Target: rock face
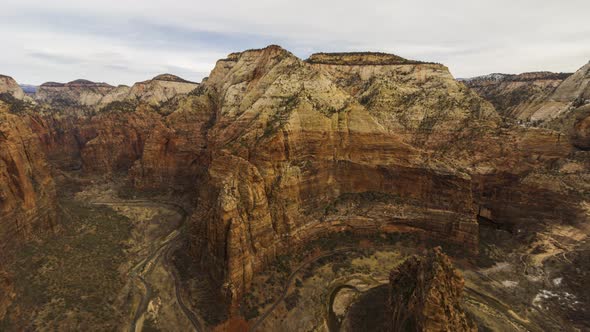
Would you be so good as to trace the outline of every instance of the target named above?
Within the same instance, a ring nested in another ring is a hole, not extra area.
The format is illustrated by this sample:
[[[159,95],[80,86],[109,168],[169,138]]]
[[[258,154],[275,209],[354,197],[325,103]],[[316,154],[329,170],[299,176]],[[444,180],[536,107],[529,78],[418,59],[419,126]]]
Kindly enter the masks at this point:
[[[517,75],[504,75],[500,76],[492,75],[465,80],[465,83],[476,91],[484,98],[492,102],[500,112],[507,116],[526,121],[547,122],[554,119],[566,116],[569,112],[583,105],[590,103],[590,62],[573,74],[544,72],[536,73],[528,73]]]
[[[451,135],[444,129],[461,120],[481,118],[484,125],[488,117],[494,119],[493,109],[475,95],[462,88],[441,65],[421,64],[372,65],[345,65],[339,64],[341,60],[327,60],[329,65],[303,62],[277,45],[263,49],[231,54],[227,59],[220,60],[207,81],[203,83],[200,97],[209,100],[215,111],[215,122],[208,132],[208,154],[210,161],[200,187],[197,211],[191,219],[195,253],[210,270],[213,278],[224,282],[226,290],[236,299],[247,290],[253,275],[277,254],[318,234],[345,229],[379,230],[408,228],[447,241],[465,244],[475,251],[477,240],[476,208],[473,204],[470,179],[468,175],[437,160],[411,144],[421,140],[408,131],[396,132],[399,119],[414,111],[419,122],[405,124],[410,128],[420,127],[427,115],[417,104],[407,112],[398,101],[399,118],[391,119],[374,115],[378,111],[367,107],[358,101],[364,93],[353,93],[355,81],[347,86],[335,76],[342,70],[352,70],[341,75],[356,76],[359,71],[368,74],[367,81],[377,82],[373,98],[391,101],[377,89],[388,83],[386,77],[392,77],[402,88],[404,79],[410,81],[405,87],[413,90],[427,103],[447,94],[440,92],[426,93],[422,82],[445,81],[458,90],[450,97],[483,105],[475,114],[467,107],[447,112],[424,132],[433,133],[420,141],[436,146],[440,143],[430,137],[451,139]],[[377,193],[380,204],[374,204],[374,214],[352,210],[344,215],[331,207],[349,198],[369,204],[371,193]]]
[[[535,125],[539,125],[557,130],[568,136],[578,148],[585,149],[590,148],[590,142],[587,131],[588,114],[587,109],[590,102],[590,62],[572,74],[534,73],[529,73],[518,75],[489,75],[485,77],[470,79],[464,82],[476,91],[484,98],[492,102],[500,112],[507,116]]]
[[[503,123],[491,105],[454,79],[443,65],[401,60],[397,57],[370,53],[366,61],[359,60],[359,54],[322,54],[302,62],[284,49],[274,47],[231,54],[227,59],[220,60],[207,81],[202,84],[198,97],[213,106],[215,120],[207,133],[207,149],[202,160],[205,172],[199,177],[198,207],[190,222],[194,239],[193,253],[210,270],[214,280],[221,280],[234,299],[247,290],[252,276],[277,254],[314,236],[344,229],[370,231],[409,229],[438,239],[465,244],[474,251],[477,246],[477,218],[510,227],[583,217],[583,190],[564,190],[559,183],[565,181],[580,189],[574,182],[588,183],[582,172],[566,174],[552,168],[557,160],[566,158],[573,149],[567,137],[551,130],[519,128]],[[537,199],[540,192],[549,204],[544,205]]]
[[[337,54],[320,54],[321,63],[316,55],[312,55],[309,60],[313,68],[321,72],[365,108],[372,117],[389,132],[399,135],[406,143],[431,150],[437,149],[443,145],[460,137],[461,131],[467,127],[497,127],[499,119],[491,105],[484,102],[474,93],[455,80],[445,66],[439,64],[423,63],[402,59],[397,61],[392,60],[390,55],[367,53],[368,61],[358,61],[358,53],[348,56]]]
[[[163,188],[170,188],[181,191],[194,190],[197,174],[203,173],[203,168],[207,163],[206,151],[207,147],[207,139],[206,134],[214,115],[212,111],[213,107],[210,101],[197,96],[184,96],[172,103],[173,111],[169,111],[165,108],[159,110],[163,113],[150,129],[149,134],[145,137],[143,150],[138,159],[130,170],[130,178],[136,188],[153,190]]]
[[[13,96],[14,98],[19,99],[24,99],[25,95],[25,94],[21,88],[13,78],[8,76],[2,75],[0,75],[0,94],[7,93]]]
[[[102,98],[96,94],[91,103],[86,96],[94,91],[90,83],[83,84],[76,94],[69,93],[73,85],[53,91],[47,108],[39,108],[30,114],[31,127],[39,136],[47,156],[54,164],[63,169],[82,169],[86,172],[108,176],[117,173],[127,174],[131,169],[131,177],[138,188],[159,188],[160,183],[169,187],[181,182],[184,187],[188,186],[187,178],[183,177],[190,169],[189,165],[204,146],[201,127],[209,121],[210,108],[205,112],[200,112],[193,97],[179,98],[199,85],[174,76],[166,74],[145,82],[137,83],[131,88],[124,86],[104,88],[101,92]],[[139,161],[144,155],[144,146],[147,142],[144,160]],[[155,166],[159,169],[157,174],[152,171]],[[58,101],[66,100],[65,104]]]
[[[135,83],[131,88],[125,99],[135,99],[153,105],[158,105],[171,99],[176,95],[187,94],[197,88],[199,84],[185,80],[176,76],[168,74],[163,74],[155,77],[151,80]]]
[[[16,246],[36,235],[51,229],[55,226],[56,216],[55,187],[45,157],[41,149],[36,135],[32,133],[26,122],[17,116],[8,112],[9,106],[0,101],[0,294],[0,320],[4,316],[5,310],[13,298],[11,276],[2,268],[11,263]]]
[[[388,331],[396,332],[409,331],[477,331],[476,325],[466,315],[462,308],[462,301],[464,282],[463,278],[453,267],[448,257],[437,247],[424,256],[413,256],[409,258],[390,274],[389,289],[389,300],[388,307],[390,314],[390,321],[388,325]]]
[[[572,74],[570,73],[532,72],[517,75],[501,74],[492,74],[484,76],[472,78],[464,81],[466,85],[473,89],[481,96],[492,103],[500,114],[524,120],[530,117],[533,106],[541,99],[546,98],[566,79]]]

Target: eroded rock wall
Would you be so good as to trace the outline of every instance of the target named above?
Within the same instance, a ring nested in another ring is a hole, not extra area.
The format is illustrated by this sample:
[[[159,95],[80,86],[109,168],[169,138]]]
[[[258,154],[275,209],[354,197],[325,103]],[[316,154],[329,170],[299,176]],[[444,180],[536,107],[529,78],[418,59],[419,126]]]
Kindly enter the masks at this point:
[[[464,281],[458,271],[454,269],[450,260],[442,251],[439,246],[423,256],[413,256],[409,258],[390,274],[389,287],[389,299],[388,308],[390,320],[386,330],[393,332],[412,331],[477,331],[476,323],[469,319],[462,308]]]
[[[4,315],[7,307],[15,295],[12,290],[12,276],[3,268],[12,263],[14,251],[19,245],[36,236],[52,230],[56,225],[56,213],[55,188],[46,159],[37,139],[25,121],[18,116],[8,112],[9,106],[0,101],[0,294],[0,320]]]
[[[232,54],[226,59],[220,61],[204,85],[203,93],[215,102],[216,121],[208,133],[210,164],[202,182],[196,212],[191,219],[194,253],[210,270],[214,279],[222,281],[234,300],[247,290],[253,274],[289,246],[298,245],[317,232],[353,228],[352,224],[341,226],[344,220],[365,220],[364,227],[373,231],[384,230],[388,224],[403,226],[451,242],[462,243],[475,250],[477,243],[477,225],[469,175],[430,158],[428,154],[408,143],[406,136],[384,128],[366,107],[325,73],[277,46]],[[362,195],[369,192],[384,193],[390,196],[385,204],[392,211],[398,206],[399,213],[388,218],[378,214],[338,216],[326,209],[344,194]],[[427,222],[428,217],[444,215],[433,222]]]

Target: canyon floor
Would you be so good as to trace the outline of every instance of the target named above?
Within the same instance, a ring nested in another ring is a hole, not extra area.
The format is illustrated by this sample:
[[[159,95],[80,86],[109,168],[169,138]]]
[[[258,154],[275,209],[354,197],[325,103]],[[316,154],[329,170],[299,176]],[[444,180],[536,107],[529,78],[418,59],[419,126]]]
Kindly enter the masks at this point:
[[[193,264],[183,264],[182,246],[186,245],[183,221],[187,217],[179,197],[137,197],[118,181],[106,181],[99,178],[81,178],[75,173],[64,173],[59,176],[60,229],[51,241],[40,239],[27,244],[19,253],[15,268],[17,300],[10,309],[23,321],[3,321],[0,329],[9,330],[15,326],[26,326],[39,331],[62,330],[198,331],[357,331],[380,330],[384,311],[382,304],[387,296],[388,273],[408,256],[440,244],[411,234],[395,233],[380,236],[349,232],[337,233],[311,241],[289,254],[281,256],[262,273],[257,274],[251,290],[230,313],[224,312],[222,303],[212,292],[203,272],[182,268]],[[571,331],[588,329],[588,307],[590,295],[584,283],[588,278],[590,247],[587,237],[588,231],[571,225],[540,229],[534,232],[518,230],[507,231],[488,226],[481,227],[479,255],[469,255],[460,246],[441,243],[465,278],[465,310],[478,323],[480,331]]]
[[[120,330],[143,331],[156,330],[169,331],[190,330],[200,323],[184,305],[180,295],[178,275],[171,261],[171,255],[182,240],[183,224],[186,214],[180,205],[156,199],[140,199],[127,197],[119,185],[96,178],[80,178],[74,173],[62,173],[59,178],[58,193],[60,212],[60,229],[49,239],[39,239],[26,245],[19,253],[15,268],[17,300],[9,310],[16,311],[16,317],[22,317],[22,321],[3,320],[1,330],[10,330],[19,325],[41,331],[64,330]]]

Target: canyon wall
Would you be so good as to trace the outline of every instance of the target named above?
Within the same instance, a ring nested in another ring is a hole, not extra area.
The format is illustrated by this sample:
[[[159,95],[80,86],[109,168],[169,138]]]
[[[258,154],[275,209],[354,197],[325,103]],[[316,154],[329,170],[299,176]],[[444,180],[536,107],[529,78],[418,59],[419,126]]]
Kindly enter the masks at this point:
[[[560,84],[572,74],[570,73],[531,72],[516,75],[506,74],[492,74],[468,79],[464,81],[466,85],[475,91],[481,96],[492,103],[498,112],[502,115],[524,120],[530,117],[532,108],[543,99],[551,95]]]
[[[41,89],[35,99],[39,103],[28,115],[29,124],[37,134],[48,157],[58,167],[65,170],[80,169],[87,173],[107,176],[131,173],[137,187],[146,189],[177,184],[188,185],[183,161],[195,159],[194,150],[198,151],[205,144],[199,141],[201,125],[209,121],[209,117],[193,116],[197,109],[190,98],[181,98],[199,85],[171,75],[164,74],[150,80],[134,84],[131,88],[123,86],[113,87],[81,80],[73,81],[82,83],[59,85],[52,89]],[[156,166],[161,173],[156,174],[151,170]],[[168,156],[162,159],[160,153]],[[176,167],[181,162],[183,167]],[[97,92],[97,84],[101,90]]]
[[[26,122],[18,116],[9,112],[10,106],[0,100],[0,294],[0,320],[4,315],[7,307],[15,295],[12,289],[12,276],[3,268],[12,263],[14,252],[18,245],[39,235],[52,230],[56,225],[56,214],[55,189],[53,180],[50,174],[50,170],[37,138],[32,132]]]
[[[471,145],[475,140],[484,142],[501,130],[500,119],[490,105],[455,80],[443,65],[398,60],[387,55],[369,53],[367,61],[359,61],[359,55],[323,54],[302,62],[284,49],[273,47],[231,54],[227,59],[220,60],[201,90],[201,97],[210,100],[215,109],[215,122],[208,132],[209,165],[201,181],[196,212],[191,219],[193,253],[206,266],[211,267],[212,279],[225,282],[224,287],[234,300],[246,291],[253,275],[278,254],[324,232],[343,230],[379,231],[409,229],[440,239],[465,245],[468,250],[477,250],[477,229],[478,197],[474,197],[472,175],[483,158],[494,166],[506,168],[510,165],[498,161],[502,143],[490,142],[477,153]],[[547,160],[566,154],[546,130],[540,134],[539,150],[547,149]],[[518,164],[520,157],[509,153],[506,158]],[[471,144],[465,149],[455,143],[462,140]],[[350,208],[360,204],[371,207],[367,209]],[[543,139],[550,141],[547,148]]]
[[[543,72],[512,75],[495,74],[464,80],[465,84],[476,91],[484,98],[492,102],[500,113],[508,117],[516,119],[528,126],[532,125],[544,127],[559,131],[568,136],[577,148],[584,149],[590,149],[590,141],[588,133],[590,98],[590,62],[572,74]]]

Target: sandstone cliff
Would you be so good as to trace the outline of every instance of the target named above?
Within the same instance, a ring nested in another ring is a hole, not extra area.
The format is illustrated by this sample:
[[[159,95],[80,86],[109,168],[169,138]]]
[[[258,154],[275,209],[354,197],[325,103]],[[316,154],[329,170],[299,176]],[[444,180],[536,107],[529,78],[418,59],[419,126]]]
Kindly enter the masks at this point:
[[[484,76],[472,78],[464,81],[466,85],[475,91],[481,96],[492,103],[498,112],[502,115],[524,120],[531,116],[529,113],[532,107],[541,100],[548,97],[561,83],[571,75],[571,73],[531,72],[517,75],[503,74],[492,74]]]
[[[209,121],[209,117],[193,121],[190,114],[194,113],[190,98],[186,100],[177,97],[193,90],[198,84],[186,81],[172,75],[160,75],[152,80],[136,83],[133,87],[121,86],[108,88],[102,85],[104,95],[100,96],[95,93],[95,87],[93,83],[69,84],[57,87],[55,91],[42,91],[40,95],[49,94],[47,103],[29,112],[31,127],[38,134],[47,155],[52,162],[62,169],[82,169],[87,172],[109,176],[114,173],[126,174],[136,161],[144,155],[144,144],[148,142],[145,161],[138,164],[132,172],[132,178],[137,178],[137,187],[156,188],[160,184],[171,185],[182,181],[187,186],[186,178],[182,179],[182,172],[187,170],[179,166],[165,174],[154,174],[150,177],[150,162],[159,163],[161,173],[165,172],[163,164],[167,162],[175,165],[186,159],[194,160],[194,155],[189,152],[194,150],[198,151],[203,143],[191,138],[193,134],[198,137],[200,125]],[[168,158],[154,158],[150,160],[150,150],[159,149],[155,144],[164,144],[163,152],[168,153]],[[92,101],[89,95],[96,97]]]
[[[583,105],[590,103],[590,62],[572,74],[562,73],[557,74],[548,72],[528,73],[517,75],[506,75],[498,76],[490,75],[466,80],[465,83],[476,91],[483,97],[493,103],[500,112],[507,116],[526,121],[545,122],[565,116],[573,110]]]
[[[550,128],[560,132],[568,136],[578,148],[586,149],[590,147],[587,130],[588,115],[587,106],[590,102],[590,62],[572,74],[534,73],[529,73],[518,75],[503,75],[499,77],[494,75],[467,80],[466,84],[495,105],[500,112],[509,117],[517,119],[530,125],[540,126]]]
[[[410,229],[438,239],[464,244],[473,251],[477,248],[477,218],[502,227],[531,227],[542,224],[587,219],[582,205],[589,182],[583,161],[569,156],[574,150],[568,138],[553,130],[519,127],[503,122],[491,105],[454,79],[443,65],[403,60],[398,57],[369,53],[364,61],[359,54],[320,54],[303,62],[278,46],[235,53],[219,61],[196,95],[212,106],[214,120],[207,132],[207,148],[201,155],[203,173],[198,176],[199,188],[197,212],[192,216],[193,252],[205,266],[216,266],[210,270],[213,278],[224,283],[225,290],[234,300],[246,291],[253,275],[277,254],[324,232],[343,230],[383,231],[387,229]],[[556,165],[579,165],[573,168]]]
[[[388,307],[391,319],[388,325],[388,330],[393,332],[412,331],[446,331],[450,332],[471,331],[477,331],[476,325],[466,315],[462,308],[462,301],[464,282],[463,278],[453,267],[448,257],[438,247],[429,252],[425,257],[413,256],[409,258],[395,270],[391,272],[389,284],[389,300]]]
[[[198,212],[191,218],[194,237],[194,252],[210,269],[214,279],[224,281],[229,292],[238,298],[248,287],[252,276],[279,252],[320,233],[345,229],[381,230],[401,226],[447,241],[465,244],[474,251],[477,243],[476,209],[473,202],[469,175],[438,160],[417,147],[425,142],[434,147],[452,139],[449,129],[468,119],[481,118],[483,125],[489,118],[493,127],[496,116],[489,105],[454,81],[441,65],[408,63],[385,65],[348,65],[345,69],[333,59],[329,65],[304,62],[279,47],[271,47],[231,54],[227,59],[220,60],[203,86],[201,97],[213,100],[216,121],[208,132],[209,165],[200,188]],[[352,70],[341,75],[353,75],[357,72],[367,73],[367,81],[376,83],[375,99],[397,90],[397,110],[390,110],[390,115],[401,113],[398,118],[387,117],[385,108],[368,107],[359,101],[363,94],[335,77],[341,70]],[[348,214],[333,210],[332,206],[344,200],[370,197],[369,193],[379,193],[379,202],[374,202],[370,213],[351,210]],[[403,107],[404,91],[412,91],[427,105],[439,105],[430,116],[436,118],[433,125],[418,135],[413,132],[428,116],[429,108],[416,102],[412,108]],[[463,108],[444,108],[438,116],[433,115],[444,106],[435,102],[444,96],[458,101]],[[446,82],[454,90],[451,95],[444,89],[432,91],[432,85]],[[403,122],[399,118],[413,116],[420,120]],[[473,112],[469,103],[479,103],[482,107]],[[384,87],[393,80],[399,85],[388,90]],[[405,128],[399,132],[393,128]]]
[[[13,297],[11,277],[3,268],[11,262],[13,253],[18,244],[55,227],[56,209],[54,182],[50,174],[49,167],[36,137],[31,131],[26,122],[16,115],[9,113],[9,105],[0,101],[0,294],[0,320],[4,315],[6,309]]]
[[[21,88],[13,78],[8,76],[2,75],[0,75],[0,94],[7,93],[13,96],[14,98],[19,99],[23,99],[25,98],[25,94]]]
[[[182,94],[187,94],[198,87],[198,83],[191,82],[170,74],[163,74],[157,76],[150,80],[142,82],[135,83],[131,88],[125,99],[137,100],[154,105],[158,105],[172,99],[174,96]]]

